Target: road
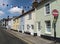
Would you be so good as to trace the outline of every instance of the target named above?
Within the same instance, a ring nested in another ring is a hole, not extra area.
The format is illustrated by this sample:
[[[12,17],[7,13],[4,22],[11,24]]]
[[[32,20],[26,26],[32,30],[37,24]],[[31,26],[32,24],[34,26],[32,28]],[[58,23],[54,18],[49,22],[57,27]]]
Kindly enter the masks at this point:
[[[4,30],[0,28],[0,44],[28,44],[23,41],[10,34]]]

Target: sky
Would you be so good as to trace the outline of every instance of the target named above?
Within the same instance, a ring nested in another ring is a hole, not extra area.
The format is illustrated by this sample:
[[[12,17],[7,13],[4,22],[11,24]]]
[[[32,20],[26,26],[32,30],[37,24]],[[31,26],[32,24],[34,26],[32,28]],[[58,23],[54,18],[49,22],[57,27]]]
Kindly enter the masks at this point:
[[[0,0],[0,19],[5,18],[7,18],[7,16],[11,17],[15,16],[19,16],[20,15],[22,10],[24,9],[26,11],[30,10],[32,5],[33,0]]]

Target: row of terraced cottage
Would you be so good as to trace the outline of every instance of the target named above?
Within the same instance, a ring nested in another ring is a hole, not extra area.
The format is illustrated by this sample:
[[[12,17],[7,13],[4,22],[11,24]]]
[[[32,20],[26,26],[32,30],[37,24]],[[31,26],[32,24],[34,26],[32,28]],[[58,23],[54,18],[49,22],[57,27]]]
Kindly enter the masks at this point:
[[[30,10],[26,12],[25,13],[23,9],[22,11],[22,15],[19,16],[11,19],[8,21],[8,25],[9,25],[11,29],[19,31],[23,33],[27,33],[31,35],[44,37],[46,38],[50,38],[48,37],[53,38],[54,36],[54,27],[53,22],[54,18],[52,14],[52,12],[55,8],[59,13],[57,14],[59,14],[58,19],[56,23],[56,37],[59,38],[60,38],[60,0],[41,0],[40,4],[39,2],[38,4],[37,0],[34,1],[36,2],[33,2],[32,6],[33,4],[33,8]]]

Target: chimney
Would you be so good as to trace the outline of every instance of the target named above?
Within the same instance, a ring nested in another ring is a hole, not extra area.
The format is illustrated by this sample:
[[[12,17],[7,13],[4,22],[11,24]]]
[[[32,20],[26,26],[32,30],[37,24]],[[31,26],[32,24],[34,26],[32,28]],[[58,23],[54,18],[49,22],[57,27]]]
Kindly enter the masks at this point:
[[[24,14],[24,8],[22,11],[22,14]]]
[[[9,20],[9,16],[7,16],[8,21]]]
[[[37,8],[38,4],[38,1],[36,0],[34,0],[32,4],[33,9],[34,8]]]
[[[37,0],[34,0],[34,2],[37,2]]]

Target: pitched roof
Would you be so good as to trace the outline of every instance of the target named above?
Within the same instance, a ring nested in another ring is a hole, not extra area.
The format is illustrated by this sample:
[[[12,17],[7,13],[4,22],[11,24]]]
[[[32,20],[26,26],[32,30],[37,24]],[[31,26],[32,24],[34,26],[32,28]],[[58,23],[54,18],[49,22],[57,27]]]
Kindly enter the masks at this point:
[[[31,12],[35,10],[33,7],[32,9],[26,12],[21,15],[16,17],[15,19],[14,17],[14,20],[24,16]],[[38,3],[38,7],[39,6],[51,0],[42,0]]]
[[[29,13],[35,10],[36,9],[32,9],[28,11],[17,17],[14,19],[17,19],[28,14]]]

